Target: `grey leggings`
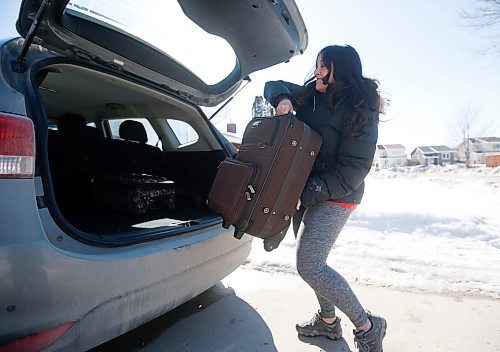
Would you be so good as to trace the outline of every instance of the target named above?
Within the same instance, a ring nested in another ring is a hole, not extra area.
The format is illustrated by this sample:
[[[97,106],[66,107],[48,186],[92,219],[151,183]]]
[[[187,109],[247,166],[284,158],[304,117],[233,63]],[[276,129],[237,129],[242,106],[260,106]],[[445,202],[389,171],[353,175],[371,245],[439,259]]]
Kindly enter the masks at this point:
[[[334,204],[325,202],[321,204],[307,208],[304,213],[296,212],[293,226],[297,236],[296,257],[297,271],[304,281],[310,285],[316,294],[321,310],[321,315],[326,318],[335,317],[335,306],[346,314],[355,327],[360,327],[367,322],[367,314],[347,282],[341,275],[325,263],[333,245],[352,212],[351,209]],[[301,214],[302,220],[299,225]]]

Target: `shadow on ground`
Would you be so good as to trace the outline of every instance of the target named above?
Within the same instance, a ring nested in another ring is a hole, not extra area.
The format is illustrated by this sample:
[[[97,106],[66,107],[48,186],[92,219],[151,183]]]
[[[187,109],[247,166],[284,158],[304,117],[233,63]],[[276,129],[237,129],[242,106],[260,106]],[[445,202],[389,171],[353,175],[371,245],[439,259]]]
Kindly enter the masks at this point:
[[[277,351],[270,329],[257,311],[246,302],[235,295],[234,290],[220,283],[182,305],[150,322],[89,351],[94,352],[127,352],[131,351],[152,352],[181,352],[185,351],[210,352],[227,351],[252,352],[256,351],[269,352]]]
[[[314,345],[319,347],[320,351],[329,352],[352,352],[345,339],[344,338],[338,339],[340,340],[333,341],[325,337],[307,337],[298,335],[298,339],[305,344]]]

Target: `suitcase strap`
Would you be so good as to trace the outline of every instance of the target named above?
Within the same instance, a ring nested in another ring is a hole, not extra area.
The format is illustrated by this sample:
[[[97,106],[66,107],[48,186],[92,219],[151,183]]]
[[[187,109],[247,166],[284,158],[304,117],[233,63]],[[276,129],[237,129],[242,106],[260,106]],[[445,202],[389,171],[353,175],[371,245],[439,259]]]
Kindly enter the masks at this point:
[[[289,189],[294,179],[293,177],[288,177],[282,185],[279,196],[276,203],[271,212],[272,215],[275,209],[283,209],[283,207],[286,197],[283,192]],[[263,233],[269,233],[274,226],[279,217],[270,215],[266,223],[263,228]],[[296,152],[290,165],[290,169],[296,169],[301,165],[302,161],[301,154]],[[300,147],[302,141],[308,140],[311,134],[311,129],[306,126],[303,134],[299,142],[295,147]],[[291,220],[292,214],[285,214],[283,219],[279,219],[285,221],[288,225]],[[315,153],[312,150],[312,155],[310,151],[309,153],[311,157],[315,157]]]

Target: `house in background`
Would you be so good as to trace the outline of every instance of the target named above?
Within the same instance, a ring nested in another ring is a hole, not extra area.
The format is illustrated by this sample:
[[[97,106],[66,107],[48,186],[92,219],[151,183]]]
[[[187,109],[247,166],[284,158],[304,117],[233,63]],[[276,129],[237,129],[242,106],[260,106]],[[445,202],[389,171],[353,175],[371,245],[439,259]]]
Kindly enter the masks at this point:
[[[469,138],[470,161],[470,165],[481,164],[486,164],[486,166],[493,167],[500,166],[500,137],[480,137],[476,138]],[[466,140],[458,146],[458,160],[462,162],[466,162]]]
[[[241,145],[242,139],[242,137],[238,136],[237,133],[237,126],[235,123],[229,122],[226,127],[226,131],[222,130],[220,131],[223,136],[232,144],[233,144],[236,149],[239,149]]]
[[[403,145],[399,144],[383,144],[381,145],[377,145],[373,162],[373,166],[377,168],[388,168],[398,166],[405,166],[407,162],[406,149]]]
[[[414,149],[411,153],[411,160],[413,163],[417,163],[421,165],[443,165],[452,164],[456,162],[456,150],[451,148],[444,145],[438,146],[420,146]]]

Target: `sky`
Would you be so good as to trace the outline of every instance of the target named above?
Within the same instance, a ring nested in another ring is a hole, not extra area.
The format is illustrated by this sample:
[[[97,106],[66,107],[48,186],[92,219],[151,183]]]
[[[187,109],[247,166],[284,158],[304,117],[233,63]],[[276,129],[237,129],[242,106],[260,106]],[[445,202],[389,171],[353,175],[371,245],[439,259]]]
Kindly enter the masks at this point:
[[[379,127],[379,143],[405,145],[408,155],[417,145],[447,145],[454,147],[457,143],[454,127],[464,110],[478,113],[478,134],[500,137],[500,57],[485,56],[480,53],[486,44],[482,34],[466,26],[459,12],[471,8],[472,2],[460,0],[443,0],[430,2],[385,0],[376,1],[366,0],[349,1],[333,0],[317,0],[313,1],[297,1],[309,34],[309,45],[304,55],[295,57],[288,63],[279,65],[252,75],[253,81],[229,106],[225,119],[237,122],[239,133],[243,130],[240,114],[247,118],[250,103],[255,95],[262,95],[264,82],[268,80],[282,79],[301,84],[306,74],[313,66],[317,52],[325,46],[332,44],[349,44],[357,50],[361,57],[365,76],[377,79],[383,95],[391,100],[391,106],[381,118],[382,122]],[[248,110],[241,111],[241,106]]]
[[[451,165],[446,168],[437,166],[424,171],[417,168],[406,167],[396,171],[387,169],[373,170],[366,179],[366,186],[363,201],[351,216],[336,242],[327,262],[344,276],[347,281],[370,286],[394,288],[400,290],[418,292],[500,298],[500,241],[498,207],[500,196],[500,167],[493,169],[485,167],[467,170],[459,165]],[[289,230],[280,246],[270,253],[264,251],[261,239],[254,239],[252,251],[248,260],[242,267],[246,269],[297,276],[295,264],[295,238]],[[479,203],[482,207],[472,206]]]
[[[451,132],[460,114],[467,109],[477,112],[480,120],[489,127],[480,132],[486,135],[500,136],[500,58],[479,54],[484,45],[483,35],[465,26],[459,12],[471,6],[469,1],[455,0],[444,0],[428,2],[385,0],[376,1],[366,0],[349,1],[325,0],[297,1],[309,33],[309,46],[303,57],[295,57],[290,62],[253,74],[254,82],[247,89],[253,92],[247,95],[261,95],[265,80],[282,79],[302,84],[305,74],[314,64],[316,54],[322,47],[332,44],[350,44],[360,53],[365,75],[379,80],[381,93],[392,101],[386,114],[381,116],[382,122],[379,127],[379,143],[393,144],[398,143],[407,147],[407,154],[417,145],[433,145],[450,144],[453,148],[457,143]],[[236,112],[238,102],[231,102],[231,107]],[[229,118],[236,120],[235,114],[229,113]]]
[[[421,1],[371,0],[344,1],[340,0],[296,0],[308,31],[308,47],[304,54],[293,58],[289,63],[279,64],[251,75],[252,81],[212,122],[223,131],[229,121],[237,124],[237,134],[241,136],[246,125],[251,118],[251,109],[255,96],[263,94],[264,83],[269,80],[281,79],[300,84],[313,67],[317,52],[325,46],[333,44],[349,44],[357,50],[361,57],[365,76],[377,79],[380,83],[380,92],[392,102],[382,117],[379,127],[379,144],[403,144],[408,154],[418,145],[446,145],[453,147],[457,145],[456,128],[458,119],[467,111],[477,114],[477,122],[473,125],[472,134],[487,136],[500,136],[500,93],[500,56],[480,54],[487,44],[483,32],[478,32],[465,25],[459,11],[474,8],[474,0],[445,0],[426,2],[424,6]],[[0,2],[0,37],[17,35],[14,25],[18,15],[20,0],[10,0]]]

